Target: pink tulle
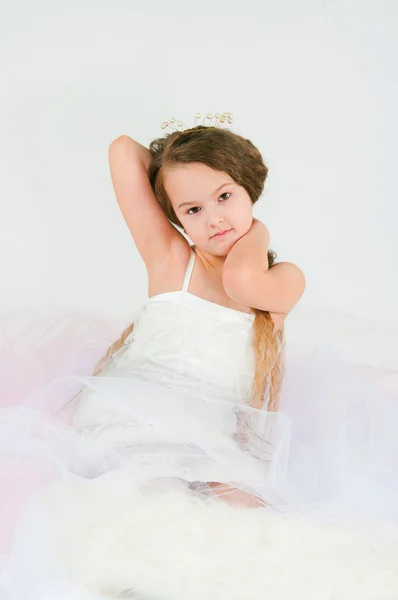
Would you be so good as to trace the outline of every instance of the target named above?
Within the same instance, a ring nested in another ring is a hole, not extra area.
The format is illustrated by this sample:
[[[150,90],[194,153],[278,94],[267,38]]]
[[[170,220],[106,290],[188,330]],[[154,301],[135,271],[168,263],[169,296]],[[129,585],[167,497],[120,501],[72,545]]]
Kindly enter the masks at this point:
[[[15,311],[5,315],[1,321],[0,336],[0,408],[22,405],[26,408],[38,409],[35,392],[42,389],[56,379],[71,375],[91,375],[98,360],[102,358],[109,347],[120,335],[126,325],[120,319],[108,320],[77,312],[52,315],[45,315],[31,311]],[[0,461],[0,490],[12,490],[12,495],[0,494],[0,515],[7,515],[7,519],[0,519],[0,554],[8,553],[17,519],[21,511],[36,489],[40,489],[43,484],[52,480],[56,473],[55,468],[44,459],[41,464],[36,457],[30,460],[25,457],[12,460],[8,459]],[[57,419],[62,423],[68,424],[70,420],[70,412],[62,411]],[[54,402],[54,408],[62,405],[64,400],[58,397]]]
[[[97,361],[103,356],[110,345],[119,338],[126,324],[120,319],[109,320],[80,312],[63,313],[52,315],[45,315],[31,311],[17,311],[4,315],[0,325],[0,384],[1,388],[0,407],[16,405],[23,401],[25,405],[28,397],[37,390],[59,376],[91,374]]]

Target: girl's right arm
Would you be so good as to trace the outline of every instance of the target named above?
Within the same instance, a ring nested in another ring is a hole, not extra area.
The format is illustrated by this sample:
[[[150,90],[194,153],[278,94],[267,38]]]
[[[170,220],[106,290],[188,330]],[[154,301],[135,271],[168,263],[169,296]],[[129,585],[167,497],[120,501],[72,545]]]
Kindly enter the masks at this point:
[[[112,183],[120,209],[140,254],[144,261],[148,271],[160,268],[168,263],[172,254],[179,252],[181,245],[186,245],[186,241],[183,235],[171,224],[157,201],[152,189],[148,175],[148,169],[151,162],[150,150],[126,135],[121,135],[110,144],[108,153]]]

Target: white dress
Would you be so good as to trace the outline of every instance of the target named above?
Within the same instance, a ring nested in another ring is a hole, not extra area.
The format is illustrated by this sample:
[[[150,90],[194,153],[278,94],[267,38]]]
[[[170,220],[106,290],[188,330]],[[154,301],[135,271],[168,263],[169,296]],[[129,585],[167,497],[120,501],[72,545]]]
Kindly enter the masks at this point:
[[[154,295],[135,314],[133,331],[97,378],[86,368],[53,377],[30,394],[11,403],[3,386],[0,434],[2,532],[10,537],[10,548],[3,548],[0,588],[1,600],[28,600],[137,598],[152,600],[232,600],[297,600],[398,600],[398,405],[395,399],[361,379],[337,353],[323,347],[306,363],[290,363],[287,370],[278,414],[251,408],[247,405],[255,367],[252,339],[253,316],[206,300],[187,292],[196,254],[192,251],[182,290]],[[223,482],[265,501],[264,508],[233,507],[212,495],[207,482]]]

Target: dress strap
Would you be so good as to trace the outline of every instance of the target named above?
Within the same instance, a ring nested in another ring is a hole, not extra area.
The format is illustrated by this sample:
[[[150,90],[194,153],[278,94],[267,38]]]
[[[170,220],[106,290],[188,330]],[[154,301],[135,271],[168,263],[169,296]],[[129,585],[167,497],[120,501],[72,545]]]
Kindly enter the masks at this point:
[[[190,281],[193,269],[195,258],[195,254],[191,247],[191,254],[189,262],[186,271],[183,286],[182,291],[187,291]]]

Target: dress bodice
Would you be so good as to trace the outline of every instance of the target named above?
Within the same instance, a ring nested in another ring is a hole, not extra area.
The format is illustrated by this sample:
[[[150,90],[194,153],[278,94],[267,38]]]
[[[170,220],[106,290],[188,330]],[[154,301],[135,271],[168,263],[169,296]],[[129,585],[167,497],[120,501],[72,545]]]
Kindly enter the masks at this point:
[[[191,255],[186,271],[182,290],[163,293],[153,296],[136,312],[134,329],[126,339],[124,345],[112,358],[102,375],[122,375],[134,374],[146,380],[153,380],[169,387],[182,390],[196,396],[216,398],[242,404],[247,402],[254,375],[255,364],[252,343],[252,325],[255,315],[223,306],[191,294],[188,290],[195,259],[195,253],[191,248]]]

